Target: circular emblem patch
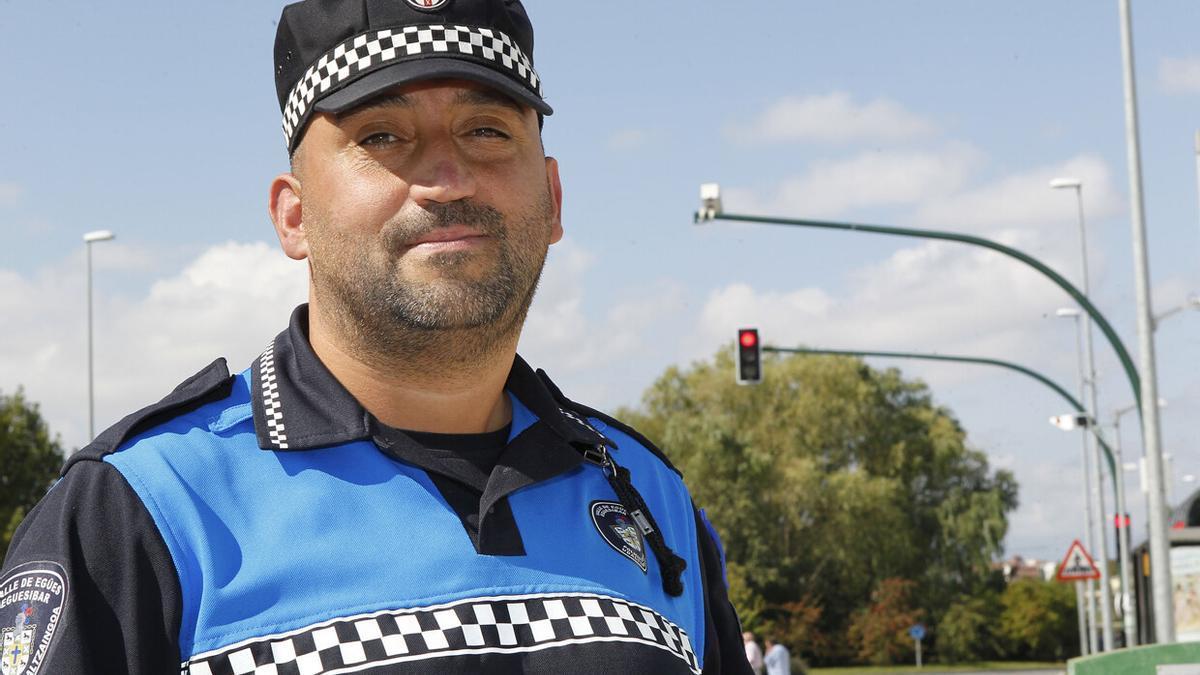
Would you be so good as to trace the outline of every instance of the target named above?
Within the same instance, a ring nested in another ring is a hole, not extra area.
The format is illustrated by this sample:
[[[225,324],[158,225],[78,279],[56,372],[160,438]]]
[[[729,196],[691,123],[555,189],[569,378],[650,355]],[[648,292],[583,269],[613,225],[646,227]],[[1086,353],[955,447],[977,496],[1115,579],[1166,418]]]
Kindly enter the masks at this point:
[[[64,609],[67,596],[67,584],[65,571],[62,566],[52,562],[33,562],[14,567],[0,582],[0,654],[0,675],[37,675],[45,663]]]
[[[619,503],[606,501],[596,501],[591,503],[591,513],[592,519],[599,533],[610,546],[639,566],[643,572],[647,572],[647,558],[643,534],[624,506]]]
[[[436,10],[441,8],[447,4],[450,0],[406,0],[408,4],[418,9],[427,10]]]

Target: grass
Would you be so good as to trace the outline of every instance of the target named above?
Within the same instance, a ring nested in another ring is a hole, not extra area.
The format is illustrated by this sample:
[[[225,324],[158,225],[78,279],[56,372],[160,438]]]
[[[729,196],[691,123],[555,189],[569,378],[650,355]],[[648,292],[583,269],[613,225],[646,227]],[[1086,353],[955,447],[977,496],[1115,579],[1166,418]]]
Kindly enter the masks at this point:
[[[957,664],[953,665],[939,664],[927,664],[919,669],[915,665],[899,666],[884,666],[870,667],[866,666],[827,668],[811,668],[808,672],[812,675],[882,675],[894,673],[966,672],[982,670],[1012,671],[1061,668],[1065,671],[1065,664],[1049,662],[983,662],[974,664]]]

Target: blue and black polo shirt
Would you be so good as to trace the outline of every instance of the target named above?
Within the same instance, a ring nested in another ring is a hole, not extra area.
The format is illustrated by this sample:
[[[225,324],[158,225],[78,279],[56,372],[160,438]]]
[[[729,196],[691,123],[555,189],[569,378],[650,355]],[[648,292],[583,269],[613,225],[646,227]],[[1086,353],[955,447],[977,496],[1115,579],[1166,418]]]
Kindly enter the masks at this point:
[[[719,546],[677,472],[647,440],[614,420],[565,398],[543,373],[516,358],[506,386],[514,410],[510,427],[500,434],[463,437],[410,433],[382,425],[347,392],[313,353],[307,337],[307,307],[299,307],[289,326],[247,370],[232,376],[220,358],[158,403],[127,417],[68,460],[61,479],[20,526],[0,575],[0,617],[6,673],[190,673],[194,675],[358,673],[748,673],[737,619],[727,597]]]

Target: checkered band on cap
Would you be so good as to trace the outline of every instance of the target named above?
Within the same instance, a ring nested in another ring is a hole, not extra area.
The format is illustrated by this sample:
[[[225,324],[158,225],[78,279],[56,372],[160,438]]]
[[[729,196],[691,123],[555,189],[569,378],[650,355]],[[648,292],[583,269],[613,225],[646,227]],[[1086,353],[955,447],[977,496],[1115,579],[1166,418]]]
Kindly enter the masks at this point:
[[[476,654],[523,653],[589,643],[635,643],[666,651],[679,659],[681,671],[701,673],[697,658],[686,632],[653,610],[618,598],[586,594],[487,597],[425,608],[369,614],[329,621],[286,634],[258,638],[194,657],[183,665],[183,672],[192,675],[309,675],[361,671],[401,663]]]
[[[287,144],[291,148],[296,132],[304,127],[315,100],[374,70],[403,61],[442,55],[473,59],[515,78],[540,97],[541,82],[528,57],[509,36],[498,30],[457,25],[426,25],[371,31],[347,40],[318,59],[291,90],[284,111],[283,127]]]

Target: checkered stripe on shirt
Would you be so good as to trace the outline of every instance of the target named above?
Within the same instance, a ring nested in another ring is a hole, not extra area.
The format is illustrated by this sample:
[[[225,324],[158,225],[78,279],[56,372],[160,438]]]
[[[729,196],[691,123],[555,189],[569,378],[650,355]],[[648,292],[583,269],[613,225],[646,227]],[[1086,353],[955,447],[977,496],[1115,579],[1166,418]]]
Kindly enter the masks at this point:
[[[264,412],[270,440],[273,446],[279,449],[287,450],[288,445],[280,398],[274,351],[275,344],[273,340],[259,358],[259,373]]]
[[[318,59],[291,90],[284,109],[283,126],[287,143],[291,149],[296,131],[304,126],[314,100],[347,82],[385,65],[405,60],[440,55],[474,58],[499,71],[515,77],[541,97],[540,80],[530,60],[509,36],[497,30],[464,26],[428,25],[374,31],[349,39]]]
[[[427,608],[372,614],[335,620],[286,634],[261,638],[197,656],[183,667],[191,675],[315,675],[328,672],[352,672],[390,664],[469,654],[531,652],[552,647],[593,642],[632,642],[663,649],[681,659],[693,674],[701,672],[687,633],[654,611],[621,599],[596,595],[574,594],[482,598]]]

